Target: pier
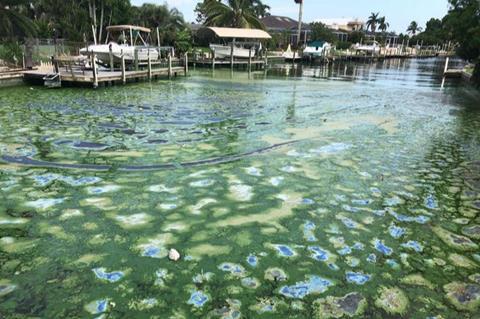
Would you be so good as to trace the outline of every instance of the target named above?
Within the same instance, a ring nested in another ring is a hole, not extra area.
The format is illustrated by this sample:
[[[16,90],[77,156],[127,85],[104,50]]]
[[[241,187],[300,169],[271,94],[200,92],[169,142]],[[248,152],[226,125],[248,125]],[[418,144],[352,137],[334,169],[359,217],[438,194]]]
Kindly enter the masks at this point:
[[[89,57],[73,56],[52,57],[51,63],[43,63],[40,67],[23,72],[23,77],[26,82],[37,84],[43,84],[48,87],[60,87],[64,85],[73,86],[89,86],[96,88],[101,85],[106,86],[118,84],[125,84],[132,81],[149,80],[156,79],[162,76],[170,78],[188,74],[188,58],[186,55],[181,59],[175,58],[169,54],[166,58],[162,58],[153,61],[149,58],[145,60],[136,59],[132,65],[126,65],[123,55],[120,64],[114,64],[112,56],[109,65],[105,65],[100,62],[94,54]]]

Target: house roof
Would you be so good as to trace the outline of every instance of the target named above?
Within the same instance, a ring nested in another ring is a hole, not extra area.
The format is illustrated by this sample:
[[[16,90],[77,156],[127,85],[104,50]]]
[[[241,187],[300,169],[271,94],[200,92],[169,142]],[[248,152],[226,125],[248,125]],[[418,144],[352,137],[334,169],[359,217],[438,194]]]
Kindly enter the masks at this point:
[[[298,21],[295,20],[291,18],[283,16],[277,16],[272,15],[262,18],[261,20],[267,29],[272,30],[288,30],[297,29],[298,27]],[[305,30],[310,30],[310,26],[307,24],[303,23],[301,27]]]
[[[262,30],[258,29],[233,28],[214,27],[207,27],[201,30],[209,30],[215,33],[218,37],[223,38],[235,38],[256,39],[269,39],[272,37],[268,33]]]

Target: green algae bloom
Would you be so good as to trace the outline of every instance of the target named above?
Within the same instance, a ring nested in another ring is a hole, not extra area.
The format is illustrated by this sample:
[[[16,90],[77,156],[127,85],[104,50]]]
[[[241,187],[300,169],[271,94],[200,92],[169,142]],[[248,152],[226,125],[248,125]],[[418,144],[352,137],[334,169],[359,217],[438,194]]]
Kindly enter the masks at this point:
[[[409,305],[409,301],[406,295],[403,291],[396,287],[381,287],[378,291],[378,296],[375,301],[375,305],[383,310],[389,314],[397,314],[402,315],[406,313]]]
[[[315,318],[322,319],[337,318],[348,317],[352,317],[359,316],[363,314],[367,306],[367,301],[361,294],[357,292],[353,292],[342,297],[338,297],[328,296],[328,297],[315,300],[313,304]]]
[[[410,60],[364,64],[332,64],[326,67],[288,66],[257,73],[196,70],[190,77],[98,89],[64,88],[57,90],[23,87],[0,89],[0,317],[8,319],[27,318],[299,318],[474,318],[479,311],[479,289],[480,133],[479,92],[450,83],[442,90],[434,71],[442,69],[443,61],[434,59]],[[174,248],[181,258],[168,258]]]

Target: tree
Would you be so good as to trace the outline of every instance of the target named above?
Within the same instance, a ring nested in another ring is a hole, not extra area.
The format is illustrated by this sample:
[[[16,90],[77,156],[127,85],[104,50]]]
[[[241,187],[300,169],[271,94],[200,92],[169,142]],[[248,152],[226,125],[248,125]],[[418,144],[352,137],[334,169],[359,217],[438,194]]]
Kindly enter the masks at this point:
[[[386,19],[384,15],[383,17],[379,18],[378,21],[378,26],[379,30],[380,30],[385,33],[386,31],[389,27],[390,26],[388,22],[386,22]]]
[[[262,18],[263,18],[270,15],[270,6],[263,4],[261,0],[253,0],[251,1],[254,8],[254,11],[257,17]]]
[[[415,33],[422,31],[422,28],[418,26],[417,22],[416,21],[412,21],[408,27],[406,32],[414,36],[417,34]]]
[[[205,0],[196,7],[201,11],[197,11],[197,16],[199,13],[204,20],[204,24],[208,26],[234,27],[243,28],[259,28],[263,30],[264,26],[257,15],[256,9],[261,1],[243,0],[229,0],[224,3],[218,0]]]
[[[450,40],[449,32],[446,29],[444,24],[442,20],[433,18],[426,23],[426,27],[424,31],[420,33],[416,36],[417,39],[427,45],[435,45],[443,43],[446,41]]]
[[[379,20],[379,13],[374,13],[372,12],[366,23],[367,29],[367,30],[369,29],[375,34]]]
[[[133,12],[133,18],[131,22],[134,24],[150,28],[159,28],[161,38],[163,43],[173,44],[179,32],[185,30],[185,23],[182,14],[175,8],[170,9],[167,5],[158,5],[147,3],[139,7],[134,7]]]
[[[444,23],[446,28],[453,38],[459,45],[457,52],[459,56],[476,64],[473,76],[475,82],[480,85],[480,2],[477,0],[449,0],[451,7],[447,15],[444,19]]]
[[[187,52],[191,49],[192,45],[192,37],[191,32],[189,29],[185,28],[184,30],[181,30],[177,32],[175,42],[175,46],[177,50],[177,51],[183,54]]]
[[[331,43],[335,43],[337,40],[337,38],[333,32],[323,24],[319,22],[316,22],[311,24],[311,34],[312,40],[316,41],[317,40],[322,40]]]
[[[353,44],[360,43],[365,36],[363,32],[361,31],[354,31],[350,33],[348,37],[348,41]]]
[[[36,34],[36,28],[34,22],[25,15],[20,11],[21,7],[29,4],[29,1],[25,0],[0,0],[0,37],[4,36],[11,39],[17,36],[31,36]]]

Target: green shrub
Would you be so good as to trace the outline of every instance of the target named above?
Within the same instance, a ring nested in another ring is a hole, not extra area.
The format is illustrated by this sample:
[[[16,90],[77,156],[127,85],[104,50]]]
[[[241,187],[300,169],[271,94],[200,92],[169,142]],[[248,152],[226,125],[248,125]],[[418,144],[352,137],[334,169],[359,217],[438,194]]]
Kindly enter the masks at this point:
[[[20,46],[18,42],[6,42],[0,48],[0,60],[2,60],[8,63],[13,64],[22,64],[23,55],[23,51],[21,46]]]

